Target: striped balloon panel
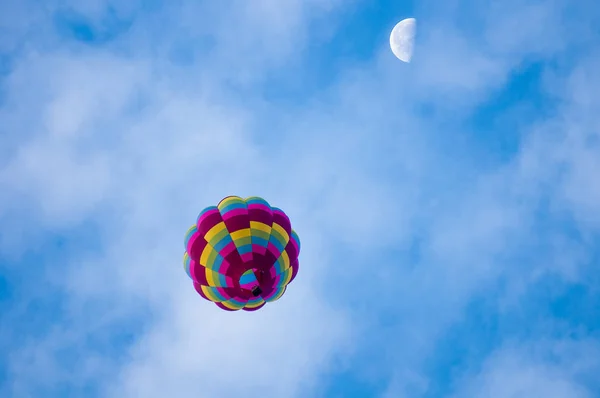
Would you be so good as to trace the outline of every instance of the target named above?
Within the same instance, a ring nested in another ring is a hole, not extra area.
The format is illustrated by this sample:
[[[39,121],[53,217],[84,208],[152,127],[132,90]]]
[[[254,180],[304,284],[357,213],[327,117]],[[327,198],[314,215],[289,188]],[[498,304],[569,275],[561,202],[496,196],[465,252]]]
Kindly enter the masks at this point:
[[[185,252],[183,258],[184,269],[194,283],[195,290],[204,298],[215,303],[222,309],[233,311],[241,309],[248,311],[255,311],[269,302],[279,299],[298,272],[298,257],[300,249],[299,237],[292,228],[288,216],[280,209],[270,206],[268,202],[258,197],[241,198],[236,196],[229,196],[220,201],[218,205],[205,208],[198,217],[196,224],[190,227],[185,236]],[[253,292],[260,292],[256,297]]]

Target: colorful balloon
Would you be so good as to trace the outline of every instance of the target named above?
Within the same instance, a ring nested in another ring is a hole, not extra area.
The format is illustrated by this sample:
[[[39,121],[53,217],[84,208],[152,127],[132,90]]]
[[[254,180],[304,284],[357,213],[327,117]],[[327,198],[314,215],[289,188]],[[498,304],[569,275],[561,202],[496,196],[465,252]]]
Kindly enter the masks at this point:
[[[268,302],[276,301],[285,293],[287,286],[297,275],[299,264],[300,241],[287,216],[282,210],[270,206],[268,202],[258,197],[241,198],[236,196],[229,196],[220,201],[218,205],[209,207],[202,211],[198,217],[197,223],[188,230],[185,240],[186,251],[183,260],[185,270],[190,277],[197,292],[205,299],[213,302],[222,309],[232,311],[241,310],[254,311],[262,307]]]

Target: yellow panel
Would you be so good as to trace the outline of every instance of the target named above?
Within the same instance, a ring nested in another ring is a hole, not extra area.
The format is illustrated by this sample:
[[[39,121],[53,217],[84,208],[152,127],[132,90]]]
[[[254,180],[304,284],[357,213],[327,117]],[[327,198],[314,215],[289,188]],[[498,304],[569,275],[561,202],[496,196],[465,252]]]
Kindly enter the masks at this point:
[[[276,231],[282,236],[285,241],[284,243],[287,244],[289,240],[289,236],[287,232],[278,224],[277,223],[273,223],[273,227],[272,228]]]
[[[230,233],[230,235],[233,241],[236,241],[240,239],[240,238],[251,237],[251,231],[249,228],[246,228]]]
[[[200,264],[206,267],[209,259],[213,252],[217,253],[215,249],[211,246],[210,245],[206,245],[202,252],[201,256],[200,257]]]
[[[250,225],[251,229],[254,229],[262,231],[268,234],[270,234],[271,230],[271,227],[268,225],[261,222],[254,221],[250,221]]]
[[[213,227],[205,234],[204,239],[208,242],[210,242],[214,237],[216,235],[220,232],[226,229],[225,222],[221,221]]]

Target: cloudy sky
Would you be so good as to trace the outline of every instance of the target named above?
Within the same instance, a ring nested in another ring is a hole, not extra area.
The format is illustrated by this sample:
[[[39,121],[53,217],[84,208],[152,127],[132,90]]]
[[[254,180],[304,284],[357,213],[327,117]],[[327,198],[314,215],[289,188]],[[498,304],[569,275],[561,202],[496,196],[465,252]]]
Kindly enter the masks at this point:
[[[600,73],[600,8],[594,0],[419,1],[365,0],[6,0],[0,4],[0,397],[282,398],[523,397],[590,398],[600,397]],[[262,197],[288,213],[301,239],[300,272],[282,299],[254,313],[222,311],[196,294],[181,264],[184,234],[202,209],[231,194]],[[417,17],[417,43],[411,64],[394,59],[388,44],[389,31],[401,18]]]

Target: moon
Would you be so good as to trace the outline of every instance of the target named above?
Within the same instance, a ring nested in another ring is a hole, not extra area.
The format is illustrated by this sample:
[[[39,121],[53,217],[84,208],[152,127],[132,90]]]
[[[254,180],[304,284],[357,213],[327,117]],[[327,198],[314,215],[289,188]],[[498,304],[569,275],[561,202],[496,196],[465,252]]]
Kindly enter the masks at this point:
[[[404,62],[409,63],[412,57],[414,42],[416,31],[416,18],[406,18],[395,25],[390,34],[390,47],[394,55],[400,60]]]

